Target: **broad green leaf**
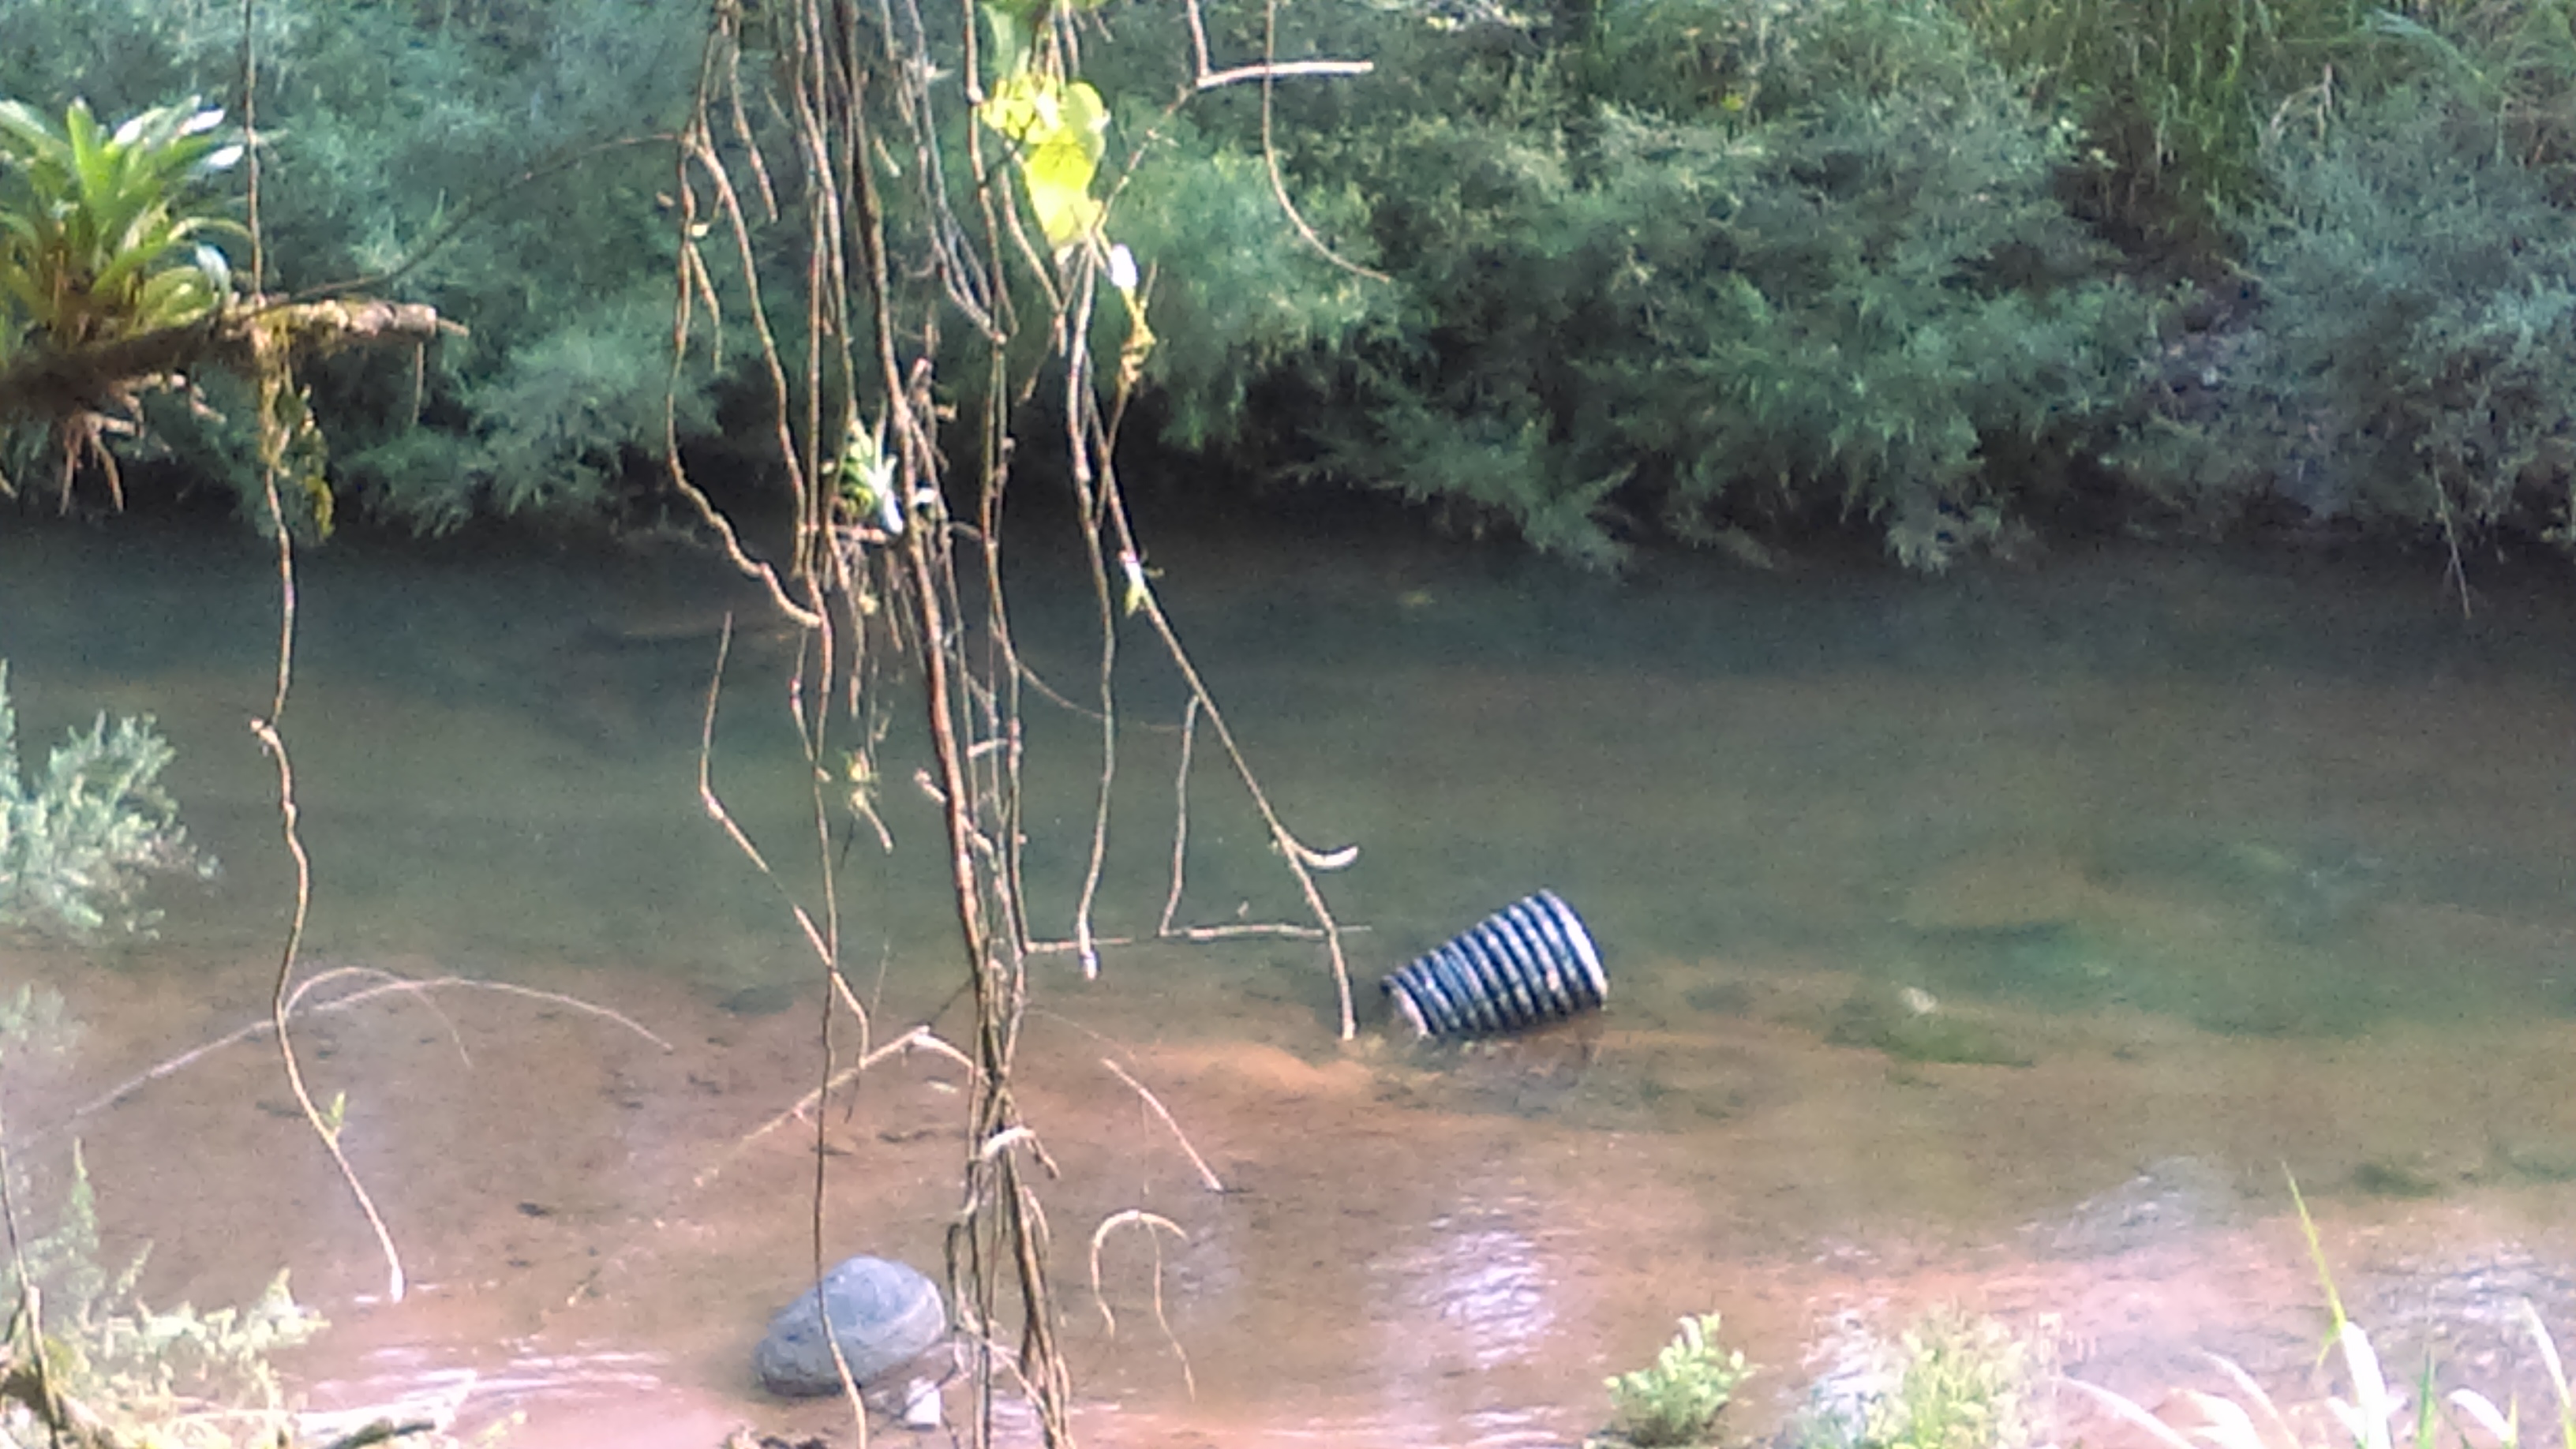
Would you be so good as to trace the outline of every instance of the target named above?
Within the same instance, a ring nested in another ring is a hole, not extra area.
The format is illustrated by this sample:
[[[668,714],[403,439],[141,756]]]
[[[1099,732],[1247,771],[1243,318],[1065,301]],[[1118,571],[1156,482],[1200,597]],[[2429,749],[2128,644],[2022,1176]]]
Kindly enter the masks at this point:
[[[1100,223],[1105,207],[1089,193],[1104,146],[1109,114],[1096,89],[1086,83],[1024,71],[996,85],[979,113],[985,124],[1018,145],[1023,175],[1032,206],[1051,247],[1060,248],[1093,233]]]

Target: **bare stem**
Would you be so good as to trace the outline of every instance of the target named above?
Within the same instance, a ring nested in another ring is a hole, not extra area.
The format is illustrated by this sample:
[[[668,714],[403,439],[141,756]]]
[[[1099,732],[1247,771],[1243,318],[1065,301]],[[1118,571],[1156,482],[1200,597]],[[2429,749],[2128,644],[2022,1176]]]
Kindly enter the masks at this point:
[[[1208,1192],[1222,1194],[1228,1190],[1189,1140],[1172,1115],[1158,1097],[1113,1060],[1103,1057],[1102,1065],[1134,1091],[1165,1125],[1197,1171]]]

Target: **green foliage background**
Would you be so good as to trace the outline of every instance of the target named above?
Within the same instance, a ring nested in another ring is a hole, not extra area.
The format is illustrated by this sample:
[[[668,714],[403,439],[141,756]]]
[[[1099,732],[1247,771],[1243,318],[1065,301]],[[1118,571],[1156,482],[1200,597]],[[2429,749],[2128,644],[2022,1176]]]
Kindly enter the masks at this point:
[[[453,526],[479,510],[600,506],[638,454],[659,444],[667,362],[672,244],[653,199],[673,174],[668,147],[627,143],[671,130],[689,101],[704,23],[700,7],[638,0],[573,3],[393,3],[389,0],[273,0],[255,7],[262,75],[263,221],[272,293],[389,272],[455,223],[456,240],[371,291],[434,304],[472,330],[429,355],[417,405],[431,435],[410,433],[414,403],[410,369],[369,357],[336,364],[317,380],[317,404],[334,436],[337,481],[376,511],[432,530]],[[55,111],[77,95],[111,118],[181,95],[237,96],[242,7],[194,0],[7,0],[0,4],[0,93]],[[221,407],[229,427],[161,415],[192,466],[248,491],[247,405]],[[701,430],[712,421],[711,379],[694,377],[682,393],[685,422]],[[236,274],[247,276],[248,258],[232,244]]]
[[[2267,492],[2294,499],[2313,513],[2401,523],[2428,518],[2456,530],[2511,525],[2563,535],[2576,399],[2576,228],[2548,196],[2545,178],[2502,146],[2491,118],[2437,87],[2417,84],[2385,95],[2328,132],[2283,138],[2267,159],[2278,200],[2251,219],[2249,253],[2266,289],[2262,346],[2245,369],[2237,402],[2207,426],[2169,430],[2131,460],[2140,476],[2223,499]]]
[[[1999,527],[2002,500],[2045,481],[2013,470],[2034,451],[2065,450],[2112,416],[2151,337],[2151,310],[2051,194],[2073,130],[2039,111],[1947,6],[1928,0],[1635,0],[1584,17],[1580,42],[1548,47],[1549,23],[1344,10],[1362,23],[1307,43],[1381,57],[1384,75],[1327,99],[1303,99],[1285,126],[1300,191],[1352,186],[1365,213],[1339,234],[1391,272],[1359,326],[1326,334],[1294,367],[1309,419],[1298,446],[1300,472],[1436,501],[1473,526],[1504,524],[1547,549],[1609,562],[1638,534],[1704,537],[1731,526],[1854,514],[1884,519],[1899,554],[1928,567]]]
[[[2130,522],[2197,529],[2284,518],[2457,539],[2478,529],[2568,537],[2570,175],[2576,0],[2383,8],[2342,0],[1550,0],[1304,0],[1277,10],[1279,59],[1368,58],[1372,75],[1279,82],[1271,131],[1281,184],[1333,257],[1302,239],[1275,197],[1256,85],[1189,95],[1191,45],[1170,9],[1116,0],[1081,19],[1081,71],[1113,107],[1103,171],[1110,237],[1137,253],[1157,341],[1131,437],[1197,478],[1262,477],[1399,492],[1455,525],[1610,564],[1638,541],[1870,525],[1920,568],[2018,537],[2020,517],[2107,495]],[[678,0],[268,0],[257,7],[270,289],[361,279],[369,292],[431,303],[473,331],[431,351],[420,376],[378,354],[328,363],[316,383],[342,501],[433,531],[488,512],[598,513],[656,488],[674,272],[671,134],[690,104],[707,11]],[[51,115],[79,95],[107,118],[236,84],[240,9],[196,0],[0,0],[0,93]],[[194,477],[248,485],[247,400],[208,380],[217,419],[163,402],[153,435]],[[682,437],[713,444],[759,401],[740,336],[680,378]],[[1205,10],[1213,65],[1260,60],[1269,7],[1221,0]],[[964,80],[946,74],[943,164],[966,176]],[[957,327],[943,339],[953,401],[982,384]],[[720,245],[716,284],[737,327],[746,292]],[[1012,387],[1049,365],[1034,333],[1012,359]],[[1110,295],[1094,338],[1106,361],[1126,329]],[[918,248],[925,219],[895,214],[897,246]],[[2202,401],[2174,404],[2178,370]]]

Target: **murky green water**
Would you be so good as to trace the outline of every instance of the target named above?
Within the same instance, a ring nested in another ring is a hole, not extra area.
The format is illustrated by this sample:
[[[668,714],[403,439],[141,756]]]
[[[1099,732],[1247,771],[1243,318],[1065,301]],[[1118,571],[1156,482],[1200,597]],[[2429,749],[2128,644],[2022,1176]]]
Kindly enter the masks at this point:
[[[2073,1368],[2142,1389],[2192,1371],[2191,1344],[2297,1362],[2307,1302],[2279,1171],[2313,1185],[2361,1270],[2442,1278],[2451,1254],[2527,1254],[2532,1282],[2560,1281],[2576,1142],[2576,590],[2552,572],[2495,570],[2465,622],[2429,567],[2117,550],[1938,581],[1819,564],[1770,575],[1675,559],[1613,581],[1485,552],[1277,525],[1158,538],[1159,588],[1276,802],[1310,844],[1363,851],[1328,887],[1354,938],[1364,984],[1506,901],[1548,885],[1584,912],[1609,959],[1614,1002],[1599,1023],[1490,1051],[1338,1048],[1319,954],[1293,941],[1111,947],[1097,985],[1050,961],[1031,1038],[1030,1110],[1067,1172],[1050,1190],[1063,1294],[1094,1442],[1544,1443],[1597,1426],[1601,1375],[1645,1359],[1679,1312],[1723,1308],[1782,1392],[1837,1313],[1886,1316],[1936,1298],[2072,1319]],[[160,1293],[236,1297],[284,1261],[344,1331],[307,1366],[329,1399],[471,1372],[467,1415],[527,1407],[538,1442],[596,1442],[620,1404],[643,1416],[618,1443],[706,1443],[730,1420],[820,1428],[748,1385],[748,1345],[805,1271],[813,1125],[745,1140],[813,1083],[814,969],[777,897],[703,817],[696,740],[720,614],[756,601],[705,559],[671,545],[394,549],[350,541],[308,556],[290,741],[317,878],[311,962],[512,981],[616,1007],[670,1048],[580,1012],[457,988],[317,1019],[311,1044],[426,1288],[387,1306],[368,1241],[255,1048],[212,1057],[80,1120],[113,1231],[162,1240]],[[0,635],[29,751],[98,708],[155,712],[181,752],[168,780],[224,878],[167,889],[162,940],[96,952],[18,940],[0,965],[55,981],[92,1027],[78,1058],[11,1089],[21,1135],[262,1009],[288,890],[268,766],[245,728],[268,696],[274,582],[263,549],[231,533],[13,527],[0,538]],[[936,1259],[958,1157],[953,1071],[905,1058],[823,1119],[838,1191],[828,1250]],[[889,1025],[932,1017],[957,979],[931,811],[909,784],[910,720],[894,717],[884,807],[897,852],[850,851],[848,959]],[[1102,933],[1148,936],[1165,898],[1180,690],[1141,630],[1123,639],[1127,738]],[[719,727],[716,785],[794,884],[813,856],[783,709],[785,643],[756,631],[737,643]],[[1202,738],[1184,921],[1293,918],[1295,889]],[[1086,723],[1033,705],[1030,867],[1040,929],[1067,930],[1097,750]],[[1014,603],[1023,648],[1055,688],[1091,696],[1088,585],[1031,539]],[[1114,1338],[1101,1328],[1082,1261],[1093,1223],[1142,1205],[1190,1232],[1162,1249],[1165,1338],[1140,1237],[1105,1245]],[[1102,1057],[1152,1085],[1234,1191],[1211,1196]]]

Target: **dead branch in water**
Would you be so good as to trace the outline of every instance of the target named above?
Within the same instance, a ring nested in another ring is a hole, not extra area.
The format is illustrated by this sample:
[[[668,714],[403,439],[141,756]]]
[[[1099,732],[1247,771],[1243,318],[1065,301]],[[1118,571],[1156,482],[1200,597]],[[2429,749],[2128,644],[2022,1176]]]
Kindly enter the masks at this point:
[[[1228,1190],[1192,1144],[1171,1114],[1158,1097],[1111,1059],[1103,1058],[1102,1065],[1134,1091],[1165,1125],[1195,1168],[1209,1192],[1223,1194]]]
[[[830,1093],[850,1083],[887,1058],[922,1051],[945,1058],[965,1068],[971,1076],[976,1070],[973,1060],[924,1026],[920,1026],[873,1050],[800,1098],[797,1102],[740,1138],[726,1154],[726,1159],[699,1172],[692,1183],[701,1187],[714,1180],[733,1157],[773,1132],[794,1123],[816,1121],[813,1115]]]
[[[1103,1289],[1102,1252],[1107,1239],[1119,1227],[1132,1226],[1143,1228],[1153,1249],[1152,1303],[1157,1323],[1180,1366],[1188,1394],[1195,1400],[1195,1376],[1185,1349],[1170,1324],[1164,1303],[1162,1247],[1157,1232],[1167,1232],[1186,1244],[1189,1234],[1168,1218],[1145,1210],[1130,1208],[1111,1215],[1096,1228],[1091,1240],[1089,1262],[1092,1291],[1107,1333],[1114,1338],[1117,1324]]]
[[[668,1041],[618,1011],[573,996],[502,982],[465,977],[409,978],[372,968],[337,966],[301,980],[289,994],[286,1010],[290,1018],[301,1019],[345,1011],[389,995],[426,997],[437,990],[470,989],[512,995],[597,1016],[632,1032],[667,1053],[675,1049]],[[87,1101],[32,1140],[41,1141],[226,1048],[257,1039],[276,1030],[274,1018],[260,1019],[171,1057]],[[375,984],[307,1006],[304,999],[328,983],[350,977],[375,978]]]

